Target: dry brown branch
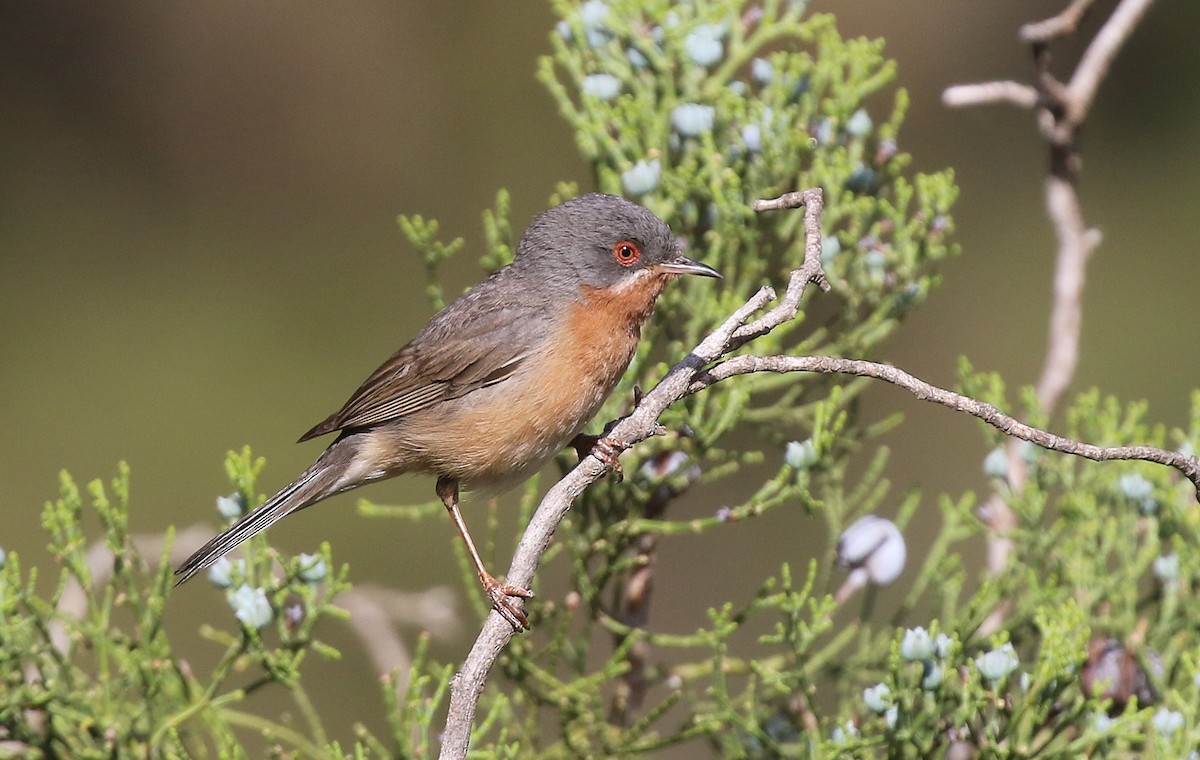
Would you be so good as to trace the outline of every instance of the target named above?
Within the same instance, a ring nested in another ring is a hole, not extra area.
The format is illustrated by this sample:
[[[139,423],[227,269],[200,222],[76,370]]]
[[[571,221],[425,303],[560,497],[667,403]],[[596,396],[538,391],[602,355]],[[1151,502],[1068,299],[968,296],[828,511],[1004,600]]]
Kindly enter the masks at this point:
[[[1036,120],[1049,149],[1049,169],[1045,184],[1046,209],[1057,239],[1055,275],[1045,358],[1036,391],[1042,411],[1048,415],[1056,409],[1074,377],[1078,361],[1086,265],[1101,238],[1098,231],[1086,227],[1076,188],[1082,162],[1079,150],[1079,134],[1100,85],[1118,53],[1154,0],[1122,0],[1089,44],[1066,85],[1051,72],[1050,42],[1075,33],[1094,4],[1094,0],[1073,0],[1062,12],[1051,18],[1022,26],[1018,38],[1031,47],[1036,67],[1033,86],[1004,81],[950,87],[943,94],[943,102],[951,108],[1006,101],[1035,111]],[[1012,545],[1007,535],[1017,524],[1016,516],[1000,494],[994,494],[978,511],[990,530],[987,565],[993,575],[1002,572],[1007,566]],[[1014,440],[1007,447],[1009,467],[1008,485],[1013,493],[1022,490],[1027,472]],[[999,608],[983,626],[983,632],[997,628],[1006,612]]]
[[[738,347],[794,317],[804,291],[811,282],[828,288],[820,263],[822,195],[820,189],[810,189],[763,205],[756,204],[756,209],[792,208],[803,204],[806,246],[804,263],[792,273],[787,291],[780,304],[753,322],[747,322],[776,296],[771,288],[762,288],[662,378],[653,390],[644,395],[631,413],[612,426],[609,435],[634,445],[659,432],[658,418],[666,408],[684,397],[735,376],[755,372],[807,372],[842,373],[880,379],[902,387],[916,396],[978,417],[1010,435],[1055,450],[1096,460],[1133,459],[1156,462],[1179,469],[1195,486],[1200,500],[1200,459],[1147,446],[1101,447],[1075,441],[1024,424],[985,403],[933,386],[895,367],[879,363],[831,357],[737,356],[713,365]],[[440,755],[443,759],[465,758],[478,701],[496,658],[515,634],[512,626],[494,611],[487,618],[480,633],[451,686],[450,702]],[[527,588],[558,524],[584,489],[604,474],[604,464],[592,454],[549,490],[535,513],[518,546],[507,576],[507,582]]]
[[[1048,42],[1058,37],[1074,34],[1096,0],[1073,0],[1067,8],[1057,15],[1043,21],[1026,24],[1020,29],[1019,38],[1022,42],[1029,44]]]
[[[958,85],[947,88],[943,93],[942,100],[947,107],[961,107],[1006,102],[1025,109],[1033,109],[1038,103],[1038,94],[1037,89],[1026,84],[1010,81],[995,81],[975,84]]]
[[[879,379],[905,389],[921,400],[933,402],[976,417],[1012,437],[1033,443],[1046,449],[1074,455],[1096,461],[1133,460],[1153,462],[1176,469],[1192,483],[1200,502],[1200,459],[1178,452],[1147,446],[1103,447],[1070,439],[1024,424],[989,404],[930,384],[894,366],[875,362],[824,356],[764,356],[742,355],[731,358],[696,376],[689,390],[695,393],[730,377],[758,372],[816,372],[828,374],[846,374]]]

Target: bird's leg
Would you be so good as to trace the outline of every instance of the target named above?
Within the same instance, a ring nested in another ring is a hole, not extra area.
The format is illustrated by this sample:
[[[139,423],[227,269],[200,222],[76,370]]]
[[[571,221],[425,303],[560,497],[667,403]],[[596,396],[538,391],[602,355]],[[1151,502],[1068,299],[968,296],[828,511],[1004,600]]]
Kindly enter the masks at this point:
[[[517,597],[525,599],[534,597],[534,593],[530,590],[500,584],[486,569],[466,525],[459,508],[459,485],[457,480],[440,476],[436,485],[436,491],[447,509],[466,546],[475,567],[484,590],[497,612],[518,631],[530,629],[527,616],[511,597]]]
[[[623,441],[606,435],[597,436],[591,435],[579,434],[568,444],[575,450],[581,461],[590,454],[595,454],[600,461],[615,474],[618,483],[623,479],[623,469],[619,459],[620,455],[629,448],[629,444]]]

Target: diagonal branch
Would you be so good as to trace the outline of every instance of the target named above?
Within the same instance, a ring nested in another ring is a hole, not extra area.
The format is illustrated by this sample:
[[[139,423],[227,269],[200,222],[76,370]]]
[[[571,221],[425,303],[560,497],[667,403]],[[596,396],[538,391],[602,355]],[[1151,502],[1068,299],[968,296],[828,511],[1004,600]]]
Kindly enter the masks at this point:
[[[1006,101],[1035,111],[1036,121],[1049,150],[1049,166],[1044,185],[1046,209],[1057,239],[1053,295],[1044,364],[1035,390],[1043,413],[1052,414],[1073,380],[1078,363],[1083,314],[1083,297],[1087,263],[1101,239],[1098,230],[1087,228],[1076,189],[1082,165],[1079,143],[1080,132],[1100,86],[1117,55],[1154,0],[1121,0],[1086,48],[1067,84],[1051,72],[1050,43],[1075,33],[1094,5],[1094,0],[1072,0],[1057,16],[1022,26],[1018,38],[1030,47],[1036,67],[1033,83],[991,82],[950,87],[943,94],[943,102],[951,108]],[[988,567],[994,575],[1006,568],[1012,544],[1007,535],[1017,526],[1016,515],[999,494],[994,494],[978,512],[991,530],[988,546]],[[1015,439],[1007,445],[1010,490],[1020,492],[1027,474]],[[983,630],[995,629],[1006,611],[999,609],[989,619]]]

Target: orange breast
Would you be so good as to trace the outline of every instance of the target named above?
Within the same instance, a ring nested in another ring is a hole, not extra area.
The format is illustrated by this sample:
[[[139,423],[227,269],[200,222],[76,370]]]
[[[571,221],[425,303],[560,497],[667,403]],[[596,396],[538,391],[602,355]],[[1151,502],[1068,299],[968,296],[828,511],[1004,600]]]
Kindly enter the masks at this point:
[[[650,315],[653,304],[665,281],[658,277],[633,278],[623,290],[585,289],[547,342],[544,350],[524,363],[514,378],[446,404],[443,413],[428,415],[405,426],[405,437],[420,449],[422,462],[417,468],[482,484],[526,478],[564,448],[594,415],[625,372],[638,344],[641,323]]]

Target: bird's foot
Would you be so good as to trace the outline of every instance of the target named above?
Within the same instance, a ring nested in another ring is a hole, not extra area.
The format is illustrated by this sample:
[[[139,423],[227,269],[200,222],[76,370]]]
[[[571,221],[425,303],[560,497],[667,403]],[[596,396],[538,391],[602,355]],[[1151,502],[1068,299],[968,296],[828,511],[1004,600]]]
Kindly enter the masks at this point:
[[[481,573],[480,578],[485,594],[489,597],[494,609],[512,626],[515,631],[530,630],[530,625],[527,616],[513,598],[528,599],[535,596],[533,591],[508,585],[501,585],[491,574]]]
[[[590,454],[595,455],[605,466],[613,472],[618,483],[623,480],[623,468],[619,460],[620,455],[629,448],[629,444],[622,440],[607,436],[596,436],[580,434],[570,443],[576,451],[581,461]]]

